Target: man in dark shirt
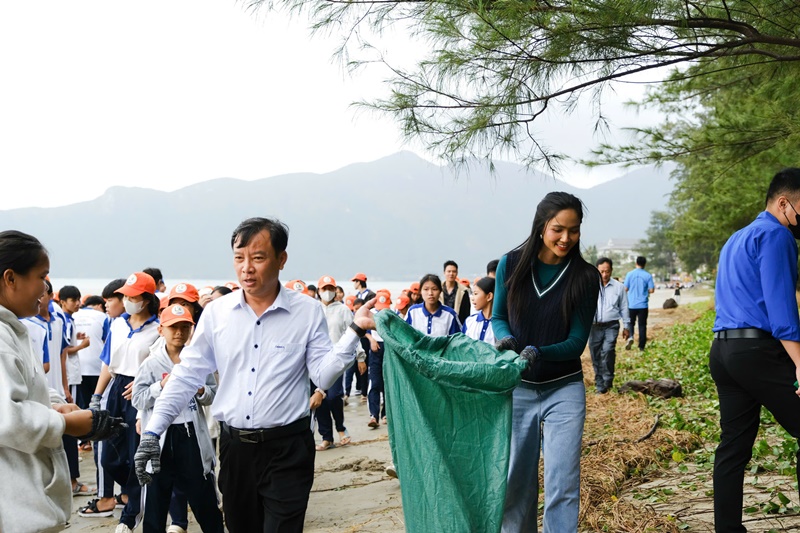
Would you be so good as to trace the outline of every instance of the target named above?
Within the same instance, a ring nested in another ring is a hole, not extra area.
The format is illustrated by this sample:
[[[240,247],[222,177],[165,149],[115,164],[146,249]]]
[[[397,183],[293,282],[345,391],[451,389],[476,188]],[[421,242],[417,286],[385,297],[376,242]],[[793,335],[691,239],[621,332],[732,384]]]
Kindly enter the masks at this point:
[[[455,261],[449,260],[444,263],[443,269],[444,271],[443,289],[439,300],[445,305],[452,308],[457,314],[460,322],[463,324],[466,319],[470,314],[470,306],[469,289],[458,281],[458,266]]]
[[[715,528],[717,532],[745,532],[742,519],[744,474],[759,427],[761,406],[766,407],[782,427],[796,439],[800,439],[800,393],[795,380],[800,380],[800,324],[796,296],[798,250],[796,241],[800,236],[800,168],[789,168],[775,175],[767,192],[766,207],[751,224],[733,234],[721,250],[715,296],[716,315],[709,367],[719,393],[721,439],[715,455],[714,474]]]

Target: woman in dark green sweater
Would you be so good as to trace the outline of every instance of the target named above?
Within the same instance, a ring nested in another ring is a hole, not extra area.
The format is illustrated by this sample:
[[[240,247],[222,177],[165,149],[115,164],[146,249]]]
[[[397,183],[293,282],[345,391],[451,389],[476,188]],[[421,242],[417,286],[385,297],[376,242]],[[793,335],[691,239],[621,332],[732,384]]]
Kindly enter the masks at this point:
[[[579,245],[583,210],[583,203],[576,196],[562,192],[554,192],[546,195],[537,207],[531,234],[525,242],[504,256],[498,264],[492,321],[498,349],[514,349],[530,363],[513,395],[513,419],[510,462],[502,532],[537,532],[538,468],[540,452],[545,456],[545,502],[543,524],[545,533],[564,533],[577,531],[578,524],[581,442],[585,417],[585,393],[580,357],[586,345],[596,306],[600,284],[599,271],[582,258]]]

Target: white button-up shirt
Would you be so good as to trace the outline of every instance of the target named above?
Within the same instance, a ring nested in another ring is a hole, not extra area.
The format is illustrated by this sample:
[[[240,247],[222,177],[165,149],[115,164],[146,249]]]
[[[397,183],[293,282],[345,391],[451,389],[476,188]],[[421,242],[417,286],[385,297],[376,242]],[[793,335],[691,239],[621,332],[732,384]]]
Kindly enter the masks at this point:
[[[219,371],[219,387],[211,408],[214,418],[236,428],[253,429],[281,427],[309,415],[310,379],[323,390],[328,389],[353,361],[358,337],[349,327],[336,344],[332,345],[323,308],[319,302],[301,293],[285,289],[281,284],[274,303],[259,317],[246,302],[243,291],[235,291],[208,304],[200,318],[191,342],[181,353],[181,363],[175,366],[167,385],[157,401],[146,430],[161,435],[185,406],[210,373]]]
[[[630,319],[626,289],[623,284],[611,278],[608,284],[604,286],[601,281],[601,288],[598,297],[598,303],[596,312],[594,318],[595,323],[615,321],[622,319],[624,328],[628,329],[630,326]]]

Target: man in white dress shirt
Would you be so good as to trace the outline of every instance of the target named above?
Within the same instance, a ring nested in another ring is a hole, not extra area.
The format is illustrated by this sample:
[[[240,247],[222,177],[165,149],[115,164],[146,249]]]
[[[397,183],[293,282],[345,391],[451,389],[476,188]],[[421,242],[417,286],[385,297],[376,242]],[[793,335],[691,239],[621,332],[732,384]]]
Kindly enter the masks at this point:
[[[601,289],[599,293],[597,307],[590,333],[588,344],[595,373],[596,393],[603,394],[611,389],[614,377],[616,353],[615,348],[620,329],[620,319],[624,322],[623,339],[627,340],[629,336],[630,319],[625,286],[612,278],[613,264],[612,260],[606,257],[602,257],[597,260],[596,265],[601,277]]]
[[[222,492],[226,524],[229,532],[301,532],[313,479],[315,449],[313,436],[310,430],[309,377],[322,389],[328,389],[353,361],[358,338],[375,325],[370,312],[371,305],[364,305],[337,344],[332,346],[322,306],[318,301],[283,287],[278,278],[287,260],[288,229],[280,221],[262,218],[244,220],[234,231],[231,242],[235,267],[241,289],[208,304],[198,323],[190,345],[181,353],[182,362],[176,366],[156,405],[142,438],[135,462],[140,482],[148,483],[147,462],[157,471],[160,454],[158,439],[211,372],[219,371],[219,388],[211,412],[221,422],[219,486]]]

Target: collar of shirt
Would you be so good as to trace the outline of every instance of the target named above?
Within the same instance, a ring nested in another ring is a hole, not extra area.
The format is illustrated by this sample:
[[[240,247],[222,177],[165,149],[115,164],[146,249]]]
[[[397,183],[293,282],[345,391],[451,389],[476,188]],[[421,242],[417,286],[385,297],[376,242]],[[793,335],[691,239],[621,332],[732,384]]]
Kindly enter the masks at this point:
[[[271,311],[282,309],[291,313],[292,306],[287,293],[290,289],[286,289],[283,285],[279,283],[279,288],[278,293],[273,303],[266,310],[262,315]],[[225,298],[220,299],[220,304],[229,306],[227,307],[232,310],[237,308],[248,309],[254,316],[255,313],[246,301],[244,289],[240,289],[236,298],[225,299]]]
[[[157,315],[152,315],[138,328],[134,330],[129,321],[131,315],[127,313],[124,313],[120,316],[123,318],[129,329],[128,339],[134,334],[140,332],[149,324],[155,321],[159,321]]]
[[[423,303],[422,305],[422,310],[425,317],[438,317],[442,315],[442,306],[441,304],[435,313],[430,313],[427,308]]]
[[[486,318],[481,309],[477,314],[476,321],[478,322],[482,322],[489,319]]]

